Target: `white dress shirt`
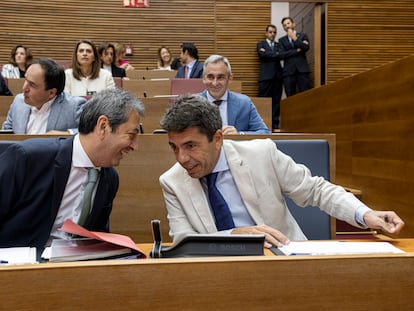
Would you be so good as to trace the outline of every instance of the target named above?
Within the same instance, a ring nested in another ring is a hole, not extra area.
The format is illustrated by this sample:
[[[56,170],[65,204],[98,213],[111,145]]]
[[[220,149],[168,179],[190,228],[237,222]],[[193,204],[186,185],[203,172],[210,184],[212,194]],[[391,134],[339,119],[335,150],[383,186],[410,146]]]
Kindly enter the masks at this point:
[[[26,133],[29,134],[42,134],[46,133],[47,126],[49,115],[50,115],[51,107],[56,97],[54,97],[54,98],[47,102],[39,109],[37,107],[31,106],[31,111],[28,123],[27,122]]]
[[[222,100],[221,104],[218,106],[220,114],[222,121],[222,127],[227,126],[228,124],[227,110],[227,106],[228,90],[226,90],[226,91],[220,99],[221,100]],[[207,99],[211,102],[213,103],[216,99],[214,98],[207,92]]]
[[[67,234],[58,230],[63,224],[66,219],[70,219],[76,223],[80,216],[82,209],[82,204],[83,192],[88,180],[88,168],[95,167],[87,155],[80,142],[79,135],[75,135],[73,143],[73,149],[71,170],[69,176],[63,196],[51,233],[48,246],[54,238],[68,238]],[[99,181],[99,179],[95,186],[92,197],[92,203],[94,199]]]

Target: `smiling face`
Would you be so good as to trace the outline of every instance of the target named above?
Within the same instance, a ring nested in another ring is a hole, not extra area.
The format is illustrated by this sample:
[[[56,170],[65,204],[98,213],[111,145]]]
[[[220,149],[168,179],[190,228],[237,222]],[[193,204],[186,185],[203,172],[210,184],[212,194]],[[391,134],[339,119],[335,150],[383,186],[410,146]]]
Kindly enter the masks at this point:
[[[123,156],[130,152],[138,149],[138,138],[140,117],[137,111],[132,110],[127,121],[119,126],[114,133],[109,125],[109,119],[105,116],[101,116],[98,120],[96,128],[100,138],[100,147],[92,160],[95,165],[99,167],[105,167],[118,166]]]
[[[205,71],[203,75],[203,82],[206,88],[211,96],[216,99],[220,99],[226,91],[228,87],[230,80],[232,80],[232,75],[228,74],[227,67],[224,62],[220,61],[214,63],[209,63],[206,67]]]
[[[218,160],[223,140],[223,136],[221,130],[218,130],[213,137],[213,141],[209,142],[207,136],[199,131],[198,127],[192,127],[180,132],[175,132],[173,131],[168,133],[169,143],[175,155],[177,160],[192,178],[200,178],[212,172]]]
[[[162,48],[160,51],[160,56],[162,60],[165,65],[170,63],[171,61],[171,55],[167,49],[166,48]]]

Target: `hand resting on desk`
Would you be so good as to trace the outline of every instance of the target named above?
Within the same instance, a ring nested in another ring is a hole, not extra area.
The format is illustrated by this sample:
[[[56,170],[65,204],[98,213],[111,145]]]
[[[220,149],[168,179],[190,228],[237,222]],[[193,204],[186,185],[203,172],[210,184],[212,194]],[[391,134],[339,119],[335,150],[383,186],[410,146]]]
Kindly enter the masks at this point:
[[[385,232],[391,234],[397,234],[401,231],[405,224],[398,216],[395,212],[391,211],[369,211],[364,214],[364,220],[368,227],[372,229],[380,229]]]
[[[266,248],[270,248],[273,246],[280,247],[280,246],[289,244],[289,239],[282,233],[280,231],[263,224],[264,225],[250,226],[234,228],[231,233],[234,234],[265,234],[265,241],[264,245]]]

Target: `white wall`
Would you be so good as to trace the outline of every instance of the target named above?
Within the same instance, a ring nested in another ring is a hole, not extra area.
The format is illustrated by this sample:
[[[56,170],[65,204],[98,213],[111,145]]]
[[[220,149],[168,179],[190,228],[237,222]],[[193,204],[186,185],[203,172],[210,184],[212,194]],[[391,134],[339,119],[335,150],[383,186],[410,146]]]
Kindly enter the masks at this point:
[[[276,40],[285,35],[285,32],[282,27],[281,22],[282,18],[288,16],[289,16],[289,3],[287,2],[272,2],[271,13],[271,23],[275,25],[277,27],[277,31]]]

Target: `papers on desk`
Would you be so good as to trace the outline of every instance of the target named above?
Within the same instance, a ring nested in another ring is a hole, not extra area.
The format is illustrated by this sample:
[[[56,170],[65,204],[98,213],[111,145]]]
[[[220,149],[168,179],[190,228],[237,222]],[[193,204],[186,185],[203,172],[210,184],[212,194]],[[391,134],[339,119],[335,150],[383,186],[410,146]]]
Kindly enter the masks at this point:
[[[0,248],[0,255],[1,265],[14,264],[28,264],[37,263],[36,258],[36,248],[32,247],[12,247],[8,248]]]
[[[76,239],[67,240],[61,239],[56,239],[52,241],[49,261],[54,262],[79,261],[83,260],[104,259],[137,258],[137,251],[132,250],[128,247],[124,247],[106,242],[87,238],[78,238]]]
[[[55,262],[98,259],[125,258],[145,258],[146,256],[137,246],[130,237],[123,235],[112,233],[90,231],[76,224],[68,218],[59,230],[77,236],[82,237],[68,240],[53,240],[50,250],[46,250],[41,257]]]
[[[358,254],[378,254],[401,253],[405,253],[388,242],[364,242],[342,241],[301,241],[299,242],[291,242],[287,245],[278,248],[279,251],[285,255],[291,256],[294,255],[335,255]]]

